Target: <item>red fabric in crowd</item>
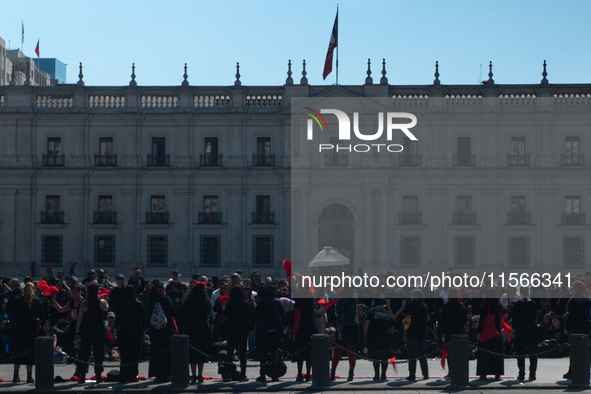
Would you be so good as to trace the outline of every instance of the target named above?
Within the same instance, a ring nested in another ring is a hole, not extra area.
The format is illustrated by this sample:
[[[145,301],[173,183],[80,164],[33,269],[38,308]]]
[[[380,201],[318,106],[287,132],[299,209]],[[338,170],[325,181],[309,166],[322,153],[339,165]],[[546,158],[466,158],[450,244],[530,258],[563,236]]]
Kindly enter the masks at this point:
[[[56,288],[58,287],[53,286],[49,286],[45,280],[40,280],[37,286],[38,288],[42,290],[44,294],[48,297],[53,297],[53,295],[55,295],[59,293],[59,289]]]

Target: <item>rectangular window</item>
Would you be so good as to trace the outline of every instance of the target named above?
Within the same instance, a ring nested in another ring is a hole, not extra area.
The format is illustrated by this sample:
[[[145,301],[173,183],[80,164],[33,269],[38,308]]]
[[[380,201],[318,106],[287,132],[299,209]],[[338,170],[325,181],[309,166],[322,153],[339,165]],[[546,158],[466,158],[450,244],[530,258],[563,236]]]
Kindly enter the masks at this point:
[[[347,166],[348,162],[348,150],[341,150],[337,151],[337,146],[339,146],[339,139],[336,137],[331,137],[328,142],[335,148],[325,151],[325,166]]]
[[[48,224],[54,223],[58,224],[59,223],[63,223],[63,214],[60,208],[60,195],[46,195],[45,212],[42,212],[42,216],[41,221],[43,223],[50,223]]]
[[[154,213],[165,212],[165,196],[161,195],[152,195],[151,198],[151,212]]]
[[[113,138],[111,137],[101,137],[99,141],[100,145],[99,150],[99,154],[102,156],[108,156],[113,155]]]
[[[579,165],[579,137],[566,137],[565,142],[565,156],[564,165]]]
[[[475,214],[473,213],[472,202],[472,196],[457,196],[456,205],[456,210],[454,214],[454,224],[475,224]]]
[[[167,261],[168,251],[167,236],[148,236],[148,243],[147,260],[148,266],[167,266]]]
[[[148,166],[169,166],[169,157],[166,153],[165,142],[165,137],[153,137],[152,140],[151,150],[151,154],[148,154]]]
[[[526,210],[526,196],[511,196],[511,204],[508,223],[511,224],[529,224],[529,216]]]
[[[273,236],[253,236],[253,266],[266,266],[268,267],[273,266]]]
[[[200,219],[200,223],[209,223],[213,224],[221,222],[221,214],[218,209],[218,196],[214,195],[205,195],[203,198],[203,212]]]
[[[42,235],[42,265],[47,266],[62,266],[62,235],[56,236]]]
[[[474,166],[472,151],[471,150],[471,137],[457,137],[457,156],[455,165],[460,166]]]
[[[103,236],[95,235],[94,262],[96,266],[115,266],[115,236]]]
[[[468,237],[458,236],[454,238],[454,257],[456,266],[467,267],[475,267],[475,237]]]
[[[526,158],[525,149],[525,137],[512,137],[511,142],[511,153],[509,157],[509,165],[514,165],[516,166],[529,164]]]
[[[168,212],[166,209],[165,196],[161,195],[152,195],[151,198],[150,210],[147,214],[146,222],[149,224],[164,224],[168,223]]]
[[[408,267],[419,267],[421,263],[420,241],[420,237],[416,237],[402,236],[400,243],[401,262],[401,266]]]
[[[400,166],[421,166],[421,158],[417,150],[417,141],[410,140],[408,137],[404,136],[402,142],[403,148],[402,153],[399,160]]]
[[[61,155],[61,138],[57,137],[51,137],[47,139],[48,143],[47,148],[47,155],[50,156],[56,156]]]
[[[266,223],[273,223],[273,213],[271,210],[271,203],[270,196],[256,196],[256,210],[253,216],[253,223],[265,224]]]
[[[257,148],[256,153],[253,157],[253,166],[274,166],[274,156],[271,152],[271,141],[270,137],[257,137]]]
[[[221,255],[220,236],[206,236],[202,235],[200,238],[200,265],[203,267],[219,267],[220,265]]]
[[[580,204],[580,196],[566,196],[565,201],[565,212],[563,220],[563,224],[574,224],[572,225],[584,224],[584,216],[581,211]]]
[[[402,224],[420,224],[421,220],[420,215],[418,211],[418,196],[403,196],[403,209],[400,222]]]
[[[509,263],[510,267],[529,267],[529,237],[509,237],[508,247],[509,253]]]
[[[104,224],[115,223],[115,213],[113,209],[113,199],[111,195],[98,195],[98,212],[95,212],[94,223]]]
[[[202,165],[207,166],[215,166],[220,165],[218,155],[218,137],[209,137],[204,139],[204,153]]]
[[[563,255],[564,267],[584,267],[584,248],[583,237],[563,237]]]

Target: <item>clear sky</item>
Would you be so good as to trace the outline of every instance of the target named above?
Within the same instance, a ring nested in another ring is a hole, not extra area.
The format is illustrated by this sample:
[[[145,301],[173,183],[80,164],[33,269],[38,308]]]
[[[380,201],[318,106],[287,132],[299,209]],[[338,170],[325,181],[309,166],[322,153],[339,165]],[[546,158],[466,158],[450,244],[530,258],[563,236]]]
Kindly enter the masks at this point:
[[[0,35],[13,49],[21,46],[21,18],[25,26],[24,54],[32,57],[39,38],[41,57],[57,58],[68,65],[67,83],[77,82],[79,61],[84,64],[84,79],[87,85],[128,85],[133,61],[135,65],[138,85],[180,85],[186,61],[191,85],[232,85],[235,79],[236,62],[240,62],[243,85],[281,85],[285,83],[288,59],[292,60],[295,83],[301,78],[302,60],[306,59],[309,83],[314,85],[335,84],[334,72],[323,82],[322,71],[338,1],[186,0],[107,0],[91,2],[75,0],[46,1],[26,0],[12,1],[0,0]],[[440,64],[440,79],[443,84],[479,84],[480,67],[484,79],[488,78],[488,61],[493,61],[495,83],[540,83],[543,59],[548,61],[549,83],[591,83],[590,16],[591,2],[587,0],[558,1],[402,0],[339,0],[339,84],[362,85],[366,77],[367,61],[371,57],[374,82],[379,83],[382,58],[386,58],[389,83],[399,85],[432,84],[435,60]]]

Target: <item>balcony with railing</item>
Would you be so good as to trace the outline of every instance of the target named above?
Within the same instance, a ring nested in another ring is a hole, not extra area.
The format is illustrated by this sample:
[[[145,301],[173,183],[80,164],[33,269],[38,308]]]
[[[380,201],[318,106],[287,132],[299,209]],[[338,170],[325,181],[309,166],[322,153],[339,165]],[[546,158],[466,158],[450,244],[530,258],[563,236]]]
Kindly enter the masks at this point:
[[[456,167],[474,167],[475,165],[475,156],[474,154],[468,155],[470,154],[453,154],[453,166]]]
[[[96,155],[95,153],[95,166],[98,167],[116,167],[117,165],[117,155]]]
[[[222,222],[222,213],[220,212],[201,212],[200,210],[199,215],[199,224],[221,224]]]
[[[454,212],[453,215],[453,224],[456,225],[472,225],[476,224],[476,213],[472,212]]]
[[[399,156],[399,166],[402,167],[421,167],[422,163],[422,158],[420,154],[411,155],[407,155],[403,154]]]
[[[274,213],[273,211],[263,212],[257,212],[253,211],[252,214],[252,224],[274,224]]]
[[[348,155],[344,154],[332,153],[327,153],[329,154],[325,154],[325,166],[336,167],[346,167],[348,164]]]
[[[168,224],[169,222],[169,212],[167,211],[165,212],[146,212],[146,224]]]
[[[44,224],[63,224],[64,222],[63,217],[64,219],[64,212],[62,211],[41,211],[41,223]]]
[[[585,223],[585,213],[569,213],[563,212],[562,215],[562,224],[565,225],[584,225]]]
[[[561,166],[568,167],[584,166],[584,154],[578,153],[580,154],[561,154]]]
[[[42,158],[42,165],[45,167],[64,167],[65,165],[65,155],[61,154],[50,154],[46,155],[44,154]]]
[[[271,167],[275,166],[275,155],[273,154],[267,155],[263,155],[253,154],[252,157],[253,166],[262,167]]]
[[[420,212],[400,212],[399,215],[399,224],[404,225],[417,225],[422,224],[422,213]]]
[[[511,225],[529,225],[530,223],[530,212],[508,212],[507,217],[507,223]]]
[[[220,154],[216,155],[208,154],[201,154],[200,157],[200,166],[203,167],[221,167],[222,165],[222,155]]]
[[[507,166],[529,166],[530,164],[530,155],[528,154],[508,154],[507,157]]]
[[[103,212],[99,212],[93,211],[93,223],[96,224],[115,224],[116,222],[116,213],[115,211]]]
[[[161,155],[154,155],[148,154],[147,157],[147,166],[152,167],[165,167],[170,165],[169,159],[170,155],[169,154]]]

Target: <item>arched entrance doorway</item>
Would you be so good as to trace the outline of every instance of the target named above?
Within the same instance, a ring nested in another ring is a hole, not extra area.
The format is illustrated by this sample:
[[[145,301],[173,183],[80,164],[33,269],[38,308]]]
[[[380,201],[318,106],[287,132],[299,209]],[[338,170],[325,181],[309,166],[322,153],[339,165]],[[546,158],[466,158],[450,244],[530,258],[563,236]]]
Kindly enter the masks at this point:
[[[321,212],[319,217],[318,250],[321,250],[324,246],[329,246],[348,258],[350,261],[348,268],[351,272],[354,266],[354,218],[350,209],[341,204],[335,203],[324,208]]]

